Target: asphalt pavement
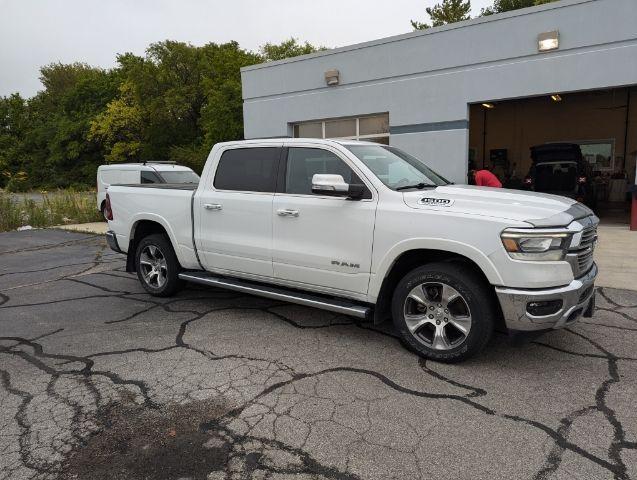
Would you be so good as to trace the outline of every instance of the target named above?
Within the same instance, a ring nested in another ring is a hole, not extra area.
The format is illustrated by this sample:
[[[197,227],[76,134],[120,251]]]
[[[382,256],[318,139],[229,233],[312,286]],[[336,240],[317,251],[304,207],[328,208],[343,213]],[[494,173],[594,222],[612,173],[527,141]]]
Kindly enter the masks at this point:
[[[323,478],[352,479],[420,478],[443,479],[637,479],[637,292],[605,288],[598,290],[596,314],[568,329],[549,333],[525,345],[512,345],[505,335],[496,335],[482,356],[460,365],[425,362],[403,348],[388,324],[377,328],[340,315],[224,291],[190,286],[172,299],[156,299],[144,293],[135,276],[124,272],[124,257],[107,249],[103,236],[51,230],[0,233],[0,479],[122,479]]]

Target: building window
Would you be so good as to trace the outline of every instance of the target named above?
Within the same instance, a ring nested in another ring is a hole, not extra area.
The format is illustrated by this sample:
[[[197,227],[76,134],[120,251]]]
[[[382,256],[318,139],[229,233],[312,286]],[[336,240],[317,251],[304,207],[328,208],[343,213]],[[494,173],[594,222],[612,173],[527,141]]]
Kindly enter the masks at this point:
[[[592,141],[583,141],[577,142],[580,146],[584,158],[593,168],[593,170],[599,170],[610,171],[614,170],[614,139],[610,140]]]
[[[389,113],[384,114],[355,117],[341,118],[319,121],[304,122],[293,125],[293,130],[294,138],[314,138],[337,139],[349,139],[369,141],[389,145]]]

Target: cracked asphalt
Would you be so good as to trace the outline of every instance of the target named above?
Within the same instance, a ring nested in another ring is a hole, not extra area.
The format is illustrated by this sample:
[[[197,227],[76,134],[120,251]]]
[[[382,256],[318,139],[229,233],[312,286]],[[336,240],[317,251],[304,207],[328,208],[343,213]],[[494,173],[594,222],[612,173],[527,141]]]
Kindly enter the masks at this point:
[[[497,335],[482,356],[457,366],[423,361],[400,345],[389,326],[374,327],[347,317],[230,292],[189,286],[173,299],[156,299],[144,293],[135,276],[124,272],[124,257],[108,250],[103,237],[51,230],[0,233],[0,479],[149,479],[296,478],[380,479],[393,478],[478,479],[637,479],[637,292],[600,288],[594,317],[523,345],[513,346],[504,335]]]

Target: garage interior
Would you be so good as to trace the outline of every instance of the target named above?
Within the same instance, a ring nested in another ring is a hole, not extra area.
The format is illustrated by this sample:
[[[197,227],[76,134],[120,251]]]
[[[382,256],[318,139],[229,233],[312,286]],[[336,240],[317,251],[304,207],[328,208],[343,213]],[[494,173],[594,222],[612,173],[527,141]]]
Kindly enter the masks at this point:
[[[510,188],[524,188],[523,182],[531,166],[530,147],[555,142],[575,143],[580,145],[584,158],[592,165],[592,182],[597,200],[596,212],[605,222],[628,223],[630,215],[628,187],[635,184],[637,148],[637,86],[623,88],[555,94],[537,97],[502,101],[487,101],[470,105],[469,168],[490,167],[501,180],[504,186]]]

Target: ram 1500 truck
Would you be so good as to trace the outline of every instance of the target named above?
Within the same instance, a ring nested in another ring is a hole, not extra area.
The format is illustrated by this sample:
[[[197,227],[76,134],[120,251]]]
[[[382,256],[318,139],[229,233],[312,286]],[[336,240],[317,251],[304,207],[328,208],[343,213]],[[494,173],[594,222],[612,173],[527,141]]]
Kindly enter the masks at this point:
[[[511,332],[539,332],[568,326],[582,316],[591,316],[594,308],[594,282],[598,271],[593,259],[598,219],[587,207],[568,198],[538,193],[451,184],[421,161],[396,148],[368,142],[307,139],[272,139],[218,144],[210,152],[199,185],[111,185],[107,192],[108,244],[118,252],[127,253],[127,271],[136,272],[144,289],[154,296],[172,296],[184,281],[193,282],[310,306],[380,322],[390,317],[406,345],[424,357],[449,362],[464,360],[480,351],[487,343],[495,327],[502,327]]]

